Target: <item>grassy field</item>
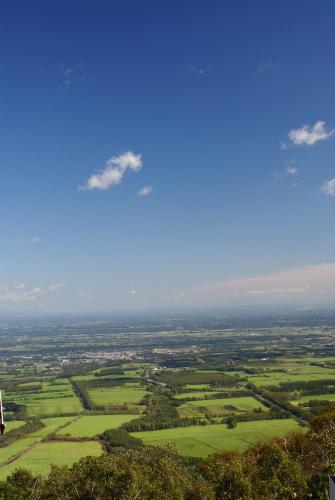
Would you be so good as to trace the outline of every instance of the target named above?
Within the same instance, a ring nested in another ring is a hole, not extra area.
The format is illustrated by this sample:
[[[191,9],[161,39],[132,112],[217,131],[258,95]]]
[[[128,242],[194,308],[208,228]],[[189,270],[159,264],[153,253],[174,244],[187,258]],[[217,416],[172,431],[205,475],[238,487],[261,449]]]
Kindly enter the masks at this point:
[[[215,391],[210,392],[202,391],[186,392],[178,394],[174,397],[177,399],[196,398],[200,399],[202,398],[211,397],[216,393],[221,392],[220,389],[216,389]]]
[[[59,383],[43,382],[43,386],[41,391],[32,392],[28,394],[24,392],[7,393],[6,396],[9,399],[13,399],[16,403],[26,405],[27,409],[29,415],[33,415],[38,417],[42,417],[59,413],[78,413],[83,410],[79,398],[76,396],[70,383],[67,379],[58,379]]]
[[[246,422],[239,423],[235,429],[229,429],[224,425],[195,426],[154,431],[150,431],[133,433],[134,436],[142,439],[145,444],[160,445],[165,445],[169,443],[174,443],[179,453],[186,456],[205,457],[211,454],[224,450],[244,450],[256,442],[270,437],[286,435],[289,431],[301,429],[295,420],[289,419],[277,420]]]
[[[6,422],[6,432],[10,431],[23,426],[24,424],[25,426],[25,421],[15,420],[11,421]]]
[[[136,384],[123,385],[125,386],[113,387],[99,388],[89,389],[89,395],[91,399],[95,405],[104,406],[108,406],[128,404],[139,404],[141,400],[146,393],[145,389]]]
[[[310,395],[304,396],[294,401],[289,401],[293,404],[296,405],[302,402],[306,402],[315,400],[326,401],[335,401],[335,394],[323,394],[321,395]]]
[[[213,399],[190,401],[181,405],[178,409],[180,414],[182,417],[191,416],[198,416],[206,414],[217,415],[222,415],[233,412],[241,413],[242,412],[250,412],[256,409],[261,408],[264,412],[269,410],[261,403],[252,397],[235,397],[233,398]]]
[[[127,422],[139,416],[135,414],[133,415],[123,414],[125,415],[103,415],[83,416],[76,420],[68,426],[61,430],[56,434],[63,435],[69,434],[74,437],[93,437],[102,432],[108,429],[114,428],[118,428],[122,424]]]
[[[39,443],[31,448],[19,458],[13,462],[0,468],[0,479],[3,479],[17,468],[25,468],[35,473],[44,475],[48,473],[51,464],[62,465],[70,465],[81,458],[89,455],[93,456],[97,456],[102,453],[102,449],[100,443],[96,441],[87,441],[85,442],[55,442]]]
[[[309,381],[329,379],[335,380],[335,370],[331,370],[319,368],[315,372],[315,370],[310,371],[306,370],[306,373],[297,372],[273,372],[265,374],[255,375],[248,375],[248,381],[252,383],[257,387],[274,385],[278,385],[282,382],[307,382]]]

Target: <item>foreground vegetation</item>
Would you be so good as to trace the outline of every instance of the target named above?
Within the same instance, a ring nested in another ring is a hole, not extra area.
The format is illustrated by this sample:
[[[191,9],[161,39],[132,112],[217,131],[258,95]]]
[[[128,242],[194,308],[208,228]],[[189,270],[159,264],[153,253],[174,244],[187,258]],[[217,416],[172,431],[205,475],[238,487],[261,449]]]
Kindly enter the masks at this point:
[[[297,499],[304,500],[310,498],[324,500],[328,498],[328,473],[332,472],[335,465],[335,404],[325,412],[312,420],[308,432],[292,434],[285,439],[277,438],[269,442],[254,445],[243,453],[227,452],[216,454],[207,459],[194,462],[179,456],[172,448],[152,447],[143,447],[137,439],[126,437],[126,431],[122,431],[125,436],[116,447],[110,446],[109,452],[97,457],[88,457],[69,467],[65,466],[61,467],[54,466],[47,477],[36,476],[22,469],[17,470],[4,481],[0,482],[0,499],[7,500],[32,498],[36,500],[71,499],[88,499],[101,500],[112,498],[124,500],[141,499],[148,499],[212,500],[216,499],[239,500]],[[104,435],[106,440],[115,441],[115,430]]]

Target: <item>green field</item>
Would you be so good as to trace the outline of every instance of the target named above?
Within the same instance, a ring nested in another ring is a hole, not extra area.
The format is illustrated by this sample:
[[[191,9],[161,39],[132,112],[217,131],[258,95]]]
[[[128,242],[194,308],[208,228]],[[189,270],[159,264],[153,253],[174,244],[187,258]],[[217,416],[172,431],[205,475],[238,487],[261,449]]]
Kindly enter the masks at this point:
[[[17,420],[15,421],[7,421],[6,424],[6,432],[10,431],[23,426],[24,424],[25,426],[25,421]]]
[[[145,389],[141,387],[137,384],[125,384],[127,385],[116,387],[108,387],[89,389],[89,395],[94,405],[103,406],[108,406],[128,404],[139,404],[142,399],[146,393]]]
[[[102,449],[100,443],[96,441],[88,441],[84,442],[55,442],[39,443],[31,448],[19,458],[13,462],[0,468],[0,479],[4,479],[9,474],[18,468],[25,468],[35,473],[44,475],[48,473],[51,464],[62,465],[70,465],[81,458],[89,455],[93,456],[97,456],[102,453]]]
[[[199,399],[209,397],[213,397],[214,394],[222,391],[219,389],[216,390],[211,392],[199,391],[181,393],[176,395],[175,398],[178,399],[196,398]]]
[[[24,392],[5,393],[6,399],[12,399],[18,404],[23,404],[27,407],[27,411],[29,415],[40,417],[62,413],[79,413],[82,411],[82,407],[79,398],[76,396],[70,383],[67,379],[58,379],[59,383],[43,382],[43,388],[39,391],[33,391],[28,394]]]
[[[190,401],[184,403],[178,408],[179,412],[182,417],[189,417],[198,416],[206,414],[213,415],[222,415],[233,412],[241,413],[242,412],[250,412],[259,408],[264,411],[268,411],[268,408],[254,398],[252,397],[235,397],[231,398],[213,399]]]
[[[138,432],[131,434],[135,437],[142,439],[145,444],[160,445],[166,445],[170,443],[174,443],[179,453],[186,456],[205,457],[211,454],[224,450],[244,450],[256,442],[268,438],[276,436],[282,436],[293,430],[301,429],[294,419],[283,419],[281,420],[270,420],[238,423],[237,427],[233,429],[229,429],[224,425],[195,426],[154,431]]]
[[[122,424],[130,421],[139,416],[135,414],[131,415],[125,414],[123,415],[103,415],[83,416],[76,420],[68,426],[60,430],[57,434],[62,435],[66,435],[68,434],[74,437],[93,437],[102,432],[109,429],[114,428],[118,428]]]
[[[321,395],[310,395],[304,396],[294,401],[289,401],[293,404],[296,405],[302,402],[306,402],[315,400],[326,401],[335,401],[335,394],[323,394]]]
[[[252,383],[257,387],[274,385],[278,385],[282,382],[304,382],[329,379],[330,380],[335,380],[335,370],[333,370],[318,368],[318,370],[302,370],[302,372],[271,372],[266,374],[254,375],[248,375],[248,381]]]

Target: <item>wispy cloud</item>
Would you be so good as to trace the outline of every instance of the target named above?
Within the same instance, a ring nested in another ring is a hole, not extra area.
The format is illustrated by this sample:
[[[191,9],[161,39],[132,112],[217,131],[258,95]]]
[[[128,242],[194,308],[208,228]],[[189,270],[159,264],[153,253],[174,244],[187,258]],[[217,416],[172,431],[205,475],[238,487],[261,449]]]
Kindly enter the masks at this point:
[[[58,283],[50,285],[44,288],[39,286],[28,287],[23,283],[15,282],[8,286],[0,287],[0,301],[8,302],[21,303],[32,303],[39,302],[41,298],[63,287],[65,285],[62,283]]]
[[[327,195],[334,197],[335,197],[335,178],[333,178],[323,184],[322,188],[321,188],[323,192]]]
[[[0,288],[0,299],[1,301],[21,303],[26,302],[34,302],[46,293],[44,289],[40,287],[36,287],[28,288],[23,283],[14,285]]]
[[[80,290],[80,291],[77,292],[77,295],[87,300],[90,300],[94,298],[92,294],[88,292]]]
[[[287,176],[290,176],[295,175],[301,171],[296,167],[288,166],[287,166],[285,172]]]
[[[153,187],[151,186],[144,186],[144,187],[140,189],[137,193],[137,195],[141,197],[149,195],[153,191]]]
[[[269,61],[265,61],[263,62],[257,66],[256,71],[258,73],[263,73],[273,71],[277,69],[279,65],[277,62]]]
[[[63,84],[65,87],[69,87],[75,84],[80,84],[92,78],[89,74],[86,66],[84,62],[80,62],[73,64],[68,64],[63,62],[59,66],[62,72],[63,76]]]
[[[335,262],[331,262],[292,268],[285,268],[272,273],[233,279],[220,282],[201,285],[189,290],[188,295],[195,300],[204,301],[226,300],[226,301],[244,298],[254,299],[263,297],[272,298],[295,296],[316,299],[320,297],[334,298],[335,292]]]
[[[289,132],[288,136],[291,142],[295,145],[313,145],[320,141],[328,139],[335,134],[335,128],[328,131],[326,129],[326,122],[319,120],[312,126],[305,125],[300,128],[293,129]]]
[[[198,66],[192,65],[188,67],[190,73],[191,73],[198,76],[202,76],[206,74],[210,71],[211,68],[207,66],[208,67],[202,66]]]
[[[293,176],[298,174],[299,172],[300,174],[301,169],[295,166],[294,167],[295,160],[290,160],[290,162],[287,162],[287,164],[284,170],[280,172],[278,172],[274,174],[274,178],[277,180],[284,179],[282,178]]]
[[[138,292],[134,289],[131,289],[130,292],[132,295],[136,295],[137,293]]]
[[[60,282],[60,283],[53,284],[48,287],[49,290],[51,291],[55,291],[59,289],[64,287],[64,283]]]
[[[86,190],[98,189],[101,190],[106,190],[110,187],[121,183],[125,174],[128,169],[134,172],[138,172],[142,167],[143,163],[142,164],[141,154],[134,154],[131,150],[118,156],[114,156],[107,161],[104,168],[98,172],[90,176],[85,186],[80,188]]]
[[[40,243],[43,241],[43,238],[39,236],[35,236],[31,238],[30,238],[29,242],[33,244]]]

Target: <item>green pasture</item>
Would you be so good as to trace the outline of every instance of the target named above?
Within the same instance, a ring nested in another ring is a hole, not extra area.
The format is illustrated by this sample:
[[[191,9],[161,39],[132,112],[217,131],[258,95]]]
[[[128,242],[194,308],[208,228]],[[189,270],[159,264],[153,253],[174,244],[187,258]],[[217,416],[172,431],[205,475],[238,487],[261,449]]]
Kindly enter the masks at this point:
[[[18,420],[12,420],[14,421],[9,421],[5,422],[6,424],[6,432],[10,431],[23,426],[27,422]],[[0,449],[1,451],[1,447]]]
[[[300,398],[296,400],[292,401],[290,401],[291,404],[298,405],[298,404],[303,402],[305,403],[311,401],[317,400],[322,401],[335,401],[335,394],[323,394],[321,395],[311,395],[303,396]]]
[[[43,382],[42,390],[28,393],[20,392],[6,393],[7,399],[13,399],[18,404],[24,404],[27,408],[28,415],[33,415],[38,417],[42,417],[59,413],[79,413],[83,410],[79,399],[74,392],[71,383],[66,379],[59,379],[59,383]]]
[[[70,465],[85,456],[97,456],[102,453],[102,449],[100,443],[96,441],[87,441],[85,442],[51,442],[39,443],[31,448],[16,460],[11,463],[0,468],[0,479],[4,479],[17,468],[24,468],[29,470],[34,473],[39,474],[46,475],[50,468],[51,464],[60,465]]]
[[[224,415],[233,412],[239,413],[246,412],[251,412],[259,408],[264,411],[268,411],[268,408],[254,398],[249,396],[247,397],[237,397],[231,398],[213,399],[190,401],[182,404],[178,409],[181,416],[184,417],[203,416],[204,414],[217,415]]]
[[[108,406],[128,404],[139,404],[142,399],[146,393],[145,389],[138,385],[134,384],[130,384],[122,386],[114,387],[89,388],[88,391],[90,397],[94,405],[103,406]]]
[[[200,398],[213,397],[214,394],[222,391],[219,390],[221,389],[217,389],[210,392],[201,391],[187,392],[178,394],[174,396],[177,399],[196,398]]]
[[[248,375],[248,382],[252,383],[257,387],[274,385],[278,385],[283,382],[304,382],[320,380],[331,379],[335,380],[335,369],[330,369],[319,367],[308,367],[303,365],[300,369],[291,369],[291,371],[283,372],[272,372],[264,374],[254,375]]]
[[[246,422],[238,423],[237,427],[229,429],[224,424],[203,426],[195,426],[154,431],[138,432],[131,434],[135,437],[142,439],[145,444],[156,445],[166,445],[170,443],[174,444],[180,454],[188,456],[203,457],[225,450],[238,450],[243,451],[251,445],[259,441],[276,436],[284,436],[289,432],[301,429],[295,420],[291,419],[282,419],[280,420],[270,420]]]
[[[57,434],[62,435],[70,435],[74,437],[93,437],[109,429],[116,428],[125,423],[139,416],[136,414],[126,414],[122,415],[103,415],[83,416],[73,422],[69,425],[59,431]]]

